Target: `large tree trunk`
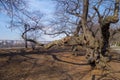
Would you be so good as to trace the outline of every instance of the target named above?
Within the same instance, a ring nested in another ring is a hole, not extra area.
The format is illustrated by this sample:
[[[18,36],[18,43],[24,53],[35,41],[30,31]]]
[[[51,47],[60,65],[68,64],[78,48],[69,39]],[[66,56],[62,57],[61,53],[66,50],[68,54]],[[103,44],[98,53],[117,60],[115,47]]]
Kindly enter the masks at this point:
[[[103,19],[100,18],[100,24],[101,30],[102,38],[101,51],[102,55],[105,55],[109,47],[109,44],[110,32],[109,30],[111,22],[112,23],[117,23],[119,19],[118,17],[119,15],[118,16],[119,10],[119,0],[116,0],[115,5],[114,14],[115,15],[106,17]]]
[[[82,26],[84,37],[84,44],[86,47],[86,51],[87,49],[86,53],[86,57],[89,63],[93,66],[94,64],[94,67],[97,59],[97,56],[99,56],[94,54],[98,54],[95,52],[100,50],[97,50],[99,46],[98,43],[98,42],[93,35],[93,34],[89,29],[87,25],[87,18],[88,14],[89,0],[84,0],[83,6],[83,10],[82,21]]]
[[[88,9],[89,5],[89,0],[84,0],[83,10],[82,21],[82,25],[84,37],[85,43],[84,43],[86,46],[87,51],[86,53],[86,57],[88,61],[91,65],[91,66],[95,66],[99,64],[100,67],[105,67],[106,64],[103,64],[108,60],[105,56],[108,50],[109,46],[109,39],[110,35],[109,28],[111,23],[115,23],[118,22],[119,18],[118,20],[119,5],[119,0],[116,0],[114,12],[114,15],[113,16],[109,16],[104,18],[99,17],[100,26],[101,30],[101,39],[98,41],[94,36],[92,32],[88,29],[87,24]]]
[[[118,22],[119,18],[118,20],[119,4],[119,0],[116,0],[114,12],[114,15],[113,16],[109,16],[104,18],[101,17],[98,11],[99,10],[96,10],[98,14],[99,18],[100,28],[101,39],[98,40],[95,36],[93,32],[90,30],[89,29],[87,25],[88,10],[89,4],[89,0],[83,0],[84,4],[83,5],[83,13],[82,17],[79,22],[79,25],[77,27],[75,32],[73,36],[71,36],[64,38],[60,40],[54,41],[53,42],[46,45],[45,44],[45,48],[49,48],[55,45],[63,45],[67,43],[69,45],[73,46],[75,49],[75,46],[80,46],[80,45],[84,47],[86,50],[86,57],[91,66],[95,67],[96,66],[102,68],[106,66],[106,62],[108,61],[108,58],[106,58],[106,54],[108,50],[109,46],[109,40],[110,34],[109,30],[110,26],[111,23],[115,23]],[[81,27],[83,31],[84,32],[80,35],[78,34],[80,30]]]

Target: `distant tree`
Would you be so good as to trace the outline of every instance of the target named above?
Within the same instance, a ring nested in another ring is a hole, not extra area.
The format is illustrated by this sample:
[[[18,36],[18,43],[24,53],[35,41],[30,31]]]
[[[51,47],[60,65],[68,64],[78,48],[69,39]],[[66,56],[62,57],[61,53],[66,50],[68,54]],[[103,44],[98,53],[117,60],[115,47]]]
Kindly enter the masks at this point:
[[[18,20],[20,21],[16,21],[15,25],[22,25],[18,27],[20,28],[22,32],[21,36],[25,41],[25,46],[27,49],[27,43],[28,41],[32,43],[42,45],[40,43],[35,40],[40,37],[42,35],[44,26],[43,25],[41,21],[41,20],[43,16],[43,14],[41,12],[37,11],[38,12],[34,11],[36,12],[27,12],[26,15],[28,16],[23,18],[19,16],[18,18],[20,18]]]
[[[15,29],[15,28],[20,29],[22,33],[21,35],[22,37],[25,41],[25,46],[27,49],[27,41],[28,41],[32,42],[36,44],[39,43],[35,41],[34,37],[36,36],[36,40],[38,36],[36,35],[35,35],[31,37],[30,36],[32,32],[32,34],[36,32],[36,34],[38,33],[40,35],[39,33],[42,33],[42,29],[43,25],[41,23],[41,19],[43,16],[43,14],[39,11],[29,11],[27,2],[26,0],[0,0],[0,6],[1,12],[5,13],[11,18],[10,23],[10,28]]]

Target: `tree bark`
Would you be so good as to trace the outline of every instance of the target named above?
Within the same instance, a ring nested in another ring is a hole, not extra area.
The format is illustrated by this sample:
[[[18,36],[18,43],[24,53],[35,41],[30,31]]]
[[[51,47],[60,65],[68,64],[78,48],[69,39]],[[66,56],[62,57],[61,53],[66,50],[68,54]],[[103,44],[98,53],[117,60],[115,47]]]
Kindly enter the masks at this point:
[[[83,10],[82,21],[82,26],[84,38],[84,44],[86,47],[86,51],[87,49],[86,53],[86,57],[91,66],[95,66],[96,61],[98,57],[97,53],[98,54],[97,52],[100,50],[97,50],[99,46],[98,43],[98,42],[93,35],[93,34],[89,29],[87,25],[88,10],[89,4],[89,0],[84,0]]]
[[[101,40],[102,38],[101,51],[101,52],[103,56],[106,55],[107,50],[108,52],[109,45],[110,31],[109,32],[110,26],[110,24],[113,23],[117,23],[119,20],[118,16],[119,16],[118,12],[119,14],[119,0],[116,0],[115,3],[114,15],[112,16],[105,17],[104,19],[100,20],[100,25],[102,37]]]
[[[79,36],[80,29],[82,28],[81,21],[79,21],[78,26],[77,26],[73,36],[77,36],[75,37]]]
[[[82,21],[82,25],[84,37],[85,43],[84,43],[86,46],[87,51],[86,53],[86,57],[88,61],[91,65],[92,66],[97,66],[95,65],[100,64],[101,67],[103,67],[106,65],[104,64],[103,66],[103,62],[101,65],[102,60],[104,62],[106,62],[107,59],[105,59],[105,56],[108,50],[109,46],[109,42],[110,34],[109,30],[110,26],[111,23],[115,23],[118,22],[119,18],[118,20],[119,5],[119,0],[116,0],[115,5],[114,14],[113,16],[109,16],[104,18],[101,17],[99,13],[99,19],[101,31],[101,40],[98,41],[94,36],[92,32],[88,29],[87,24],[88,9],[89,5],[89,0],[84,0],[83,10]]]

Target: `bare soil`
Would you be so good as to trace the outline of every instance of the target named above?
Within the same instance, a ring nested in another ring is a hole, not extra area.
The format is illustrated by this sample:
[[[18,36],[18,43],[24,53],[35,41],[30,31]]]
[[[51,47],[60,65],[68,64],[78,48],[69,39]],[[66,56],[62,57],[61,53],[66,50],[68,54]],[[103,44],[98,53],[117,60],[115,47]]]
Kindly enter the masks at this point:
[[[60,48],[55,48],[55,47],[49,50],[45,50],[41,48],[33,51],[30,49],[1,49],[0,52],[0,80],[120,80],[120,64],[119,55],[114,52],[111,52],[112,56],[112,61],[108,63],[110,67],[109,68],[108,70],[93,69],[88,65],[84,56],[85,52],[84,50],[80,50],[79,52],[79,56],[73,56],[72,53],[69,48],[62,47]]]

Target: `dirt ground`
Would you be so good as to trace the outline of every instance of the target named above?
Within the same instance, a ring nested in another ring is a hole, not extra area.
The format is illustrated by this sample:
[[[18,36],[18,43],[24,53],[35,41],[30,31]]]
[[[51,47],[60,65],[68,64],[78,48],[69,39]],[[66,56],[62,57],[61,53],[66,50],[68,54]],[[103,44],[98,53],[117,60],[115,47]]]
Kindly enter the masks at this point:
[[[81,50],[79,52],[79,56],[76,57],[72,55],[72,53],[69,48],[53,48],[49,50],[45,50],[41,48],[34,51],[33,51],[30,49],[0,49],[0,80],[120,80],[120,64],[119,55],[117,55],[113,52],[111,52],[112,56],[113,54],[112,61],[108,63],[110,67],[109,66],[109,70],[105,70],[93,69],[87,63],[85,57],[84,58],[85,51]],[[109,71],[110,70],[112,71]]]

